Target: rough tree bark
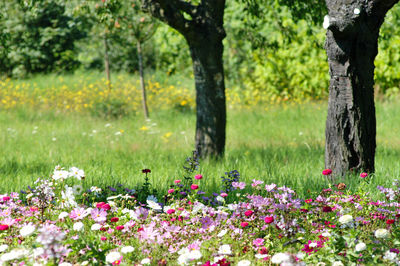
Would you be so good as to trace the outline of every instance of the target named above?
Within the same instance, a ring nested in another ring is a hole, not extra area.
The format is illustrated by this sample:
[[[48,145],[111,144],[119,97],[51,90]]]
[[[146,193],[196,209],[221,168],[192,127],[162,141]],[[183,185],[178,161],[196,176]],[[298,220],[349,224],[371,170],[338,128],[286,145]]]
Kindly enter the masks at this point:
[[[193,63],[196,92],[196,113],[197,117],[196,128],[195,145],[200,157],[218,157],[223,155],[225,146],[226,128],[226,109],[224,76],[223,61],[222,57],[223,53],[223,46],[222,41],[226,35],[223,26],[223,20],[225,4],[225,0],[202,0],[199,4],[195,5],[182,0],[142,0],[144,9],[149,11],[152,15],[174,28],[184,36],[189,46]]]
[[[326,127],[326,140],[325,163],[326,168],[330,168],[335,176],[343,175],[350,171],[362,171],[373,172],[376,143],[376,124],[374,98],[374,60],[378,51],[378,43],[379,31],[386,14],[399,0],[326,0],[329,15],[325,17],[324,25],[327,29],[327,34],[325,47],[330,68],[330,77],[328,112]]]

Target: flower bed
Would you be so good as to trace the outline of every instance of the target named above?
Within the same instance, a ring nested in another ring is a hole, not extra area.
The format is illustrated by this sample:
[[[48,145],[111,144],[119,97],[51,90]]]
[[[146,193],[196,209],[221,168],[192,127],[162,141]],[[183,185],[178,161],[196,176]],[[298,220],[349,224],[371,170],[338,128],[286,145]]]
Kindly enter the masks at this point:
[[[387,201],[372,201],[365,192],[350,193],[342,183],[323,190],[312,198],[297,199],[295,191],[287,187],[255,180],[250,184],[241,182],[237,171],[229,172],[223,179],[223,190],[210,194],[200,191],[203,176],[194,174],[196,162],[189,162],[188,175],[182,180],[176,180],[169,190],[155,196],[149,195],[151,191],[147,177],[151,170],[143,169],[147,182],[139,189],[111,189],[118,195],[113,195],[104,200],[105,190],[94,187],[83,193],[79,183],[84,179],[84,172],[76,167],[66,171],[57,166],[50,178],[37,180],[34,187],[27,192],[0,195],[0,265],[8,263],[18,265],[28,264],[69,265],[75,264],[84,265],[106,264],[119,265],[259,265],[269,264],[298,265],[314,264],[325,265],[337,265],[400,264],[398,256],[400,243],[399,221],[400,215],[399,199],[400,191],[398,181],[394,182],[395,189],[378,187],[386,195]],[[369,176],[362,173],[361,177],[367,184]]]

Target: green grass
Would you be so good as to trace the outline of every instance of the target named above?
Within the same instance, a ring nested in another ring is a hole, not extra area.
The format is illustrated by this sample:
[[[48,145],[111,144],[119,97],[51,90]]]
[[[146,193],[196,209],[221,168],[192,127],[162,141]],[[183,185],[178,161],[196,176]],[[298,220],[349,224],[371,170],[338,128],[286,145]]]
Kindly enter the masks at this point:
[[[0,193],[18,191],[33,183],[38,177],[49,176],[56,165],[67,167],[75,166],[85,170],[86,175],[85,186],[103,186],[115,184],[120,182],[129,186],[133,186],[143,181],[142,168],[151,168],[150,180],[159,190],[166,190],[173,180],[181,178],[183,173],[182,165],[186,157],[190,155],[194,144],[195,115],[191,113],[182,113],[175,111],[152,112],[151,122],[147,122],[140,116],[134,116],[108,121],[90,116],[25,110],[0,111]],[[324,132],[327,104],[323,102],[270,107],[268,111],[257,109],[242,111],[228,110],[227,141],[225,158],[219,161],[202,161],[200,171],[205,177],[200,183],[201,188],[217,190],[220,185],[220,177],[227,171],[235,169],[239,171],[244,181],[250,181],[254,178],[292,187],[302,196],[307,196],[330,185],[320,173],[324,168]],[[396,102],[377,103],[378,134],[377,138],[376,173],[370,188],[372,193],[376,193],[376,185],[390,185],[392,180],[400,176],[400,155],[400,103]],[[353,190],[357,189],[359,178],[348,177],[343,180]],[[139,129],[145,125],[151,130],[143,131]],[[121,130],[125,131],[119,137],[114,134]],[[105,127],[108,122],[112,127]],[[164,137],[170,132],[171,137]]]

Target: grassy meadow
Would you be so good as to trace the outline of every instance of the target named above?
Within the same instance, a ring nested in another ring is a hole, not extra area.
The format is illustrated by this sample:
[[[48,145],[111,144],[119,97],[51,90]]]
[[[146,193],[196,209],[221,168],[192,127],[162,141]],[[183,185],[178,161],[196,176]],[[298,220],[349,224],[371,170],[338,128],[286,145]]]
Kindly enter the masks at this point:
[[[75,166],[84,170],[87,177],[84,183],[86,187],[94,186],[105,187],[120,183],[133,187],[143,182],[142,168],[151,168],[150,180],[157,189],[165,191],[174,180],[182,177],[184,159],[190,155],[194,145],[195,119],[194,102],[191,84],[187,81],[173,80],[173,85],[163,81],[150,90],[149,101],[151,120],[146,121],[140,111],[140,94],[132,88],[139,89],[134,78],[116,77],[116,88],[109,92],[114,99],[125,101],[131,96],[132,103],[124,105],[128,111],[119,117],[98,115],[99,110],[84,112],[84,104],[95,106],[95,101],[89,102],[95,96],[99,102],[107,91],[99,85],[102,81],[99,75],[88,75],[84,82],[79,76],[63,77],[49,76],[20,81],[4,81],[0,91],[0,193],[19,191],[32,184],[38,177],[50,175],[57,164],[67,168]],[[240,95],[228,97],[228,115],[226,153],[221,161],[201,161],[200,170],[204,177],[199,186],[205,190],[217,190],[220,185],[220,178],[225,172],[236,169],[240,172],[242,181],[250,181],[255,178],[266,182],[293,187],[301,196],[308,196],[330,185],[320,172],[324,169],[324,131],[327,105],[327,101],[298,103],[259,104],[241,105],[234,101],[235,97],[241,99]],[[395,101],[377,101],[377,138],[376,173],[370,188],[371,193],[377,193],[376,185],[390,185],[392,180],[400,176],[400,155],[400,103]],[[343,180],[353,191],[357,189],[359,178],[352,176]],[[179,91],[186,93],[183,98],[173,94],[175,88],[187,86]],[[170,107],[165,103],[170,96],[177,97],[169,103]],[[164,90],[163,95],[157,92]]]

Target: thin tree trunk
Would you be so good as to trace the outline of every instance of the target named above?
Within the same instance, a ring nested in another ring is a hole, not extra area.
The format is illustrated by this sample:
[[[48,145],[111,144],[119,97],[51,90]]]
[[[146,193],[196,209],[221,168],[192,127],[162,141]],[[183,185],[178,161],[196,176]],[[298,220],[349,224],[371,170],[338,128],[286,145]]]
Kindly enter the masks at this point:
[[[379,31],[387,12],[398,0],[372,1],[357,0],[353,1],[343,0],[326,0],[329,13],[324,22],[328,28],[325,48],[327,53],[331,76],[329,90],[328,115],[326,125],[326,139],[325,162],[326,168],[330,168],[335,176],[343,175],[350,171],[361,171],[374,172],[374,163],[376,144],[376,123],[374,99],[374,61],[378,51],[378,43]]]
[[[111,89],[111,83],[110,70],[110,66],[108,50],[109,50],[108,46],[108,42],[106,34],[104,36],[104,59],[105,71],[107,80],[107,84],[110,91]]]
[[[138,39],[137,44],[138,59],[139,65],[140,81],[141,85],[142,95],[142,102],[144,114],[145,118],[148,119],[149,117],[149,113],[147,104],[146,91],[144,79],[143,65],[142,56],[141,42]]]
[[[196,97],[196,114],[197,118],[196,127],[195,145],[200,157],[217,157],[222,156],[224,152],[226,133],[226,114],[225,91],[223,62],[222,58],[223,50],[222,38],[218,37],[213,37],[211,34],[204,38],[198,38],[194,41],[188,40],[190,48],[193,65],[195,79]]]

